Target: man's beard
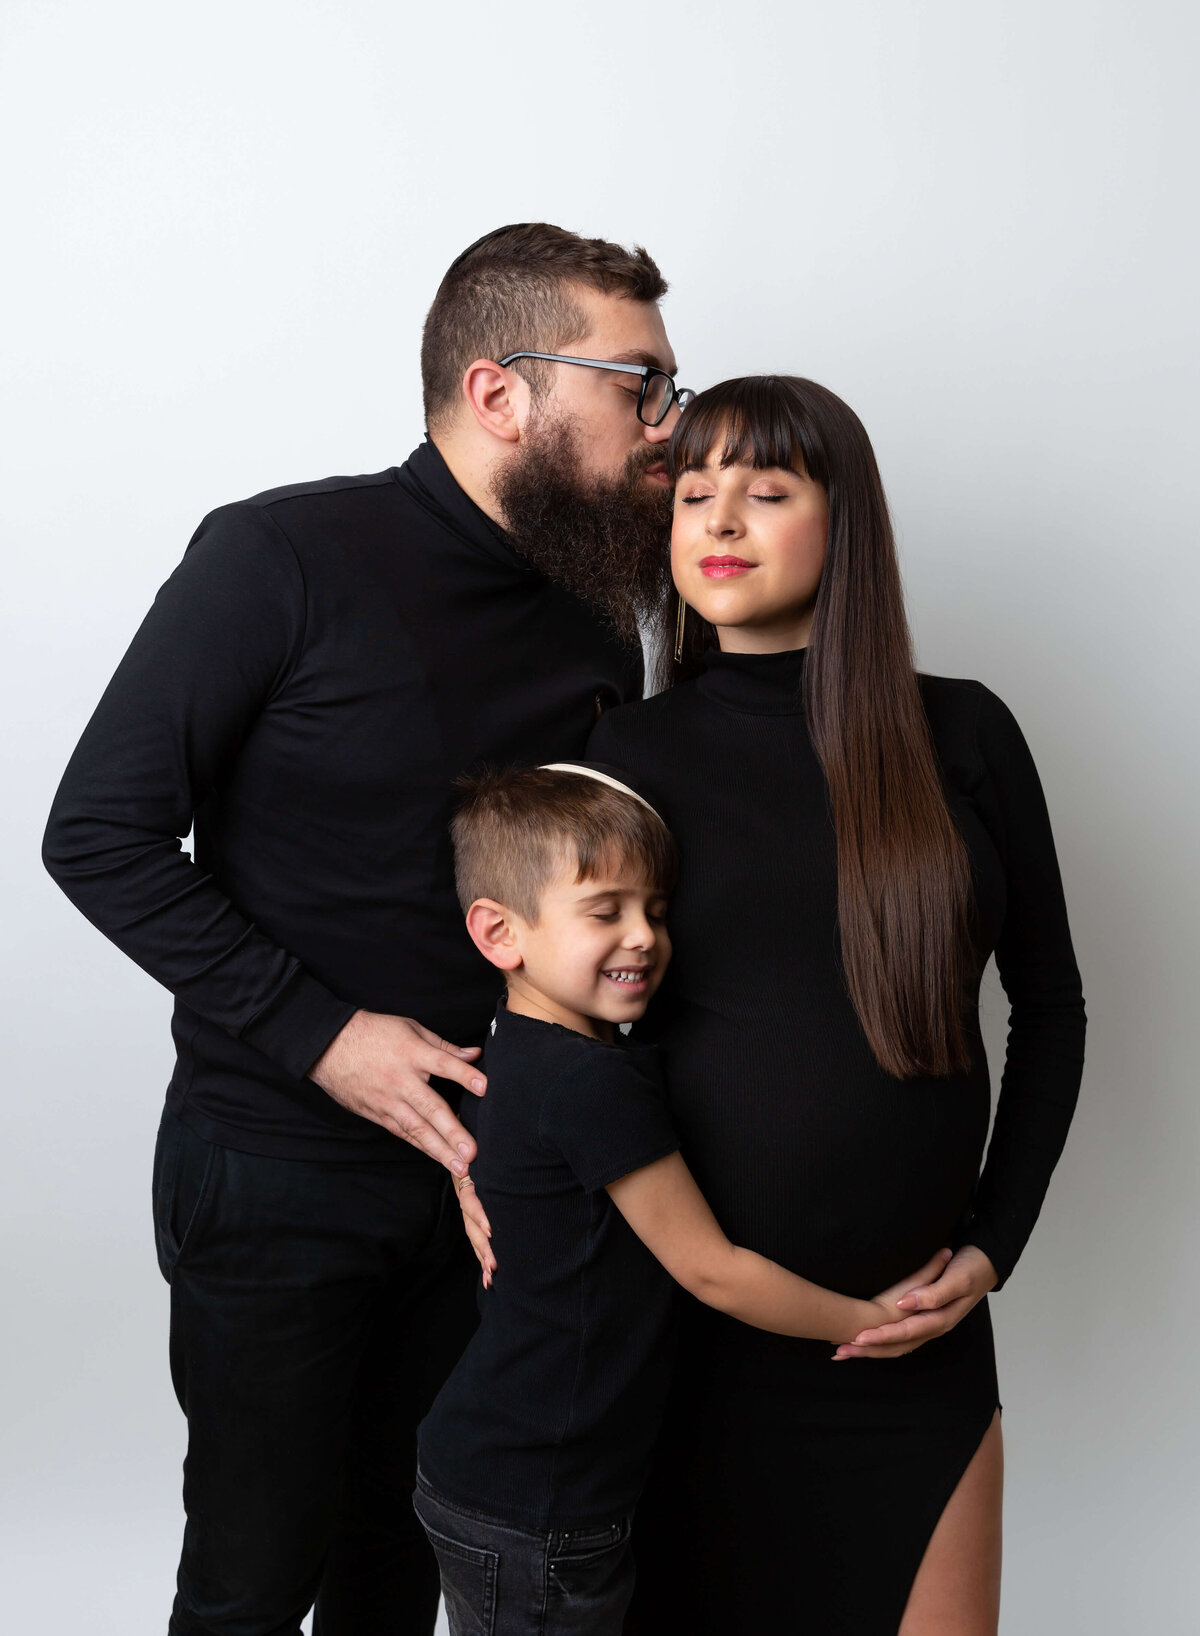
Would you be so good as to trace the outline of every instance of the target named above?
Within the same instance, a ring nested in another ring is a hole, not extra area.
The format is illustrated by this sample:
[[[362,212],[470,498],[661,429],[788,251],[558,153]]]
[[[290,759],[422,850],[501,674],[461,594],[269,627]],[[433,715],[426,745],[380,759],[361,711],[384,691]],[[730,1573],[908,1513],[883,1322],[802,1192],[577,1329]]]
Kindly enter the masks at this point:
[[[671,585],[669,545],[673,501],[670,489],[645,480],[646,469],[663,460],[663,450],[647,446],[632,452],[618,478],[603,477],[587,472],[581,456],[578,423],[564,416],[551,420],[537,420],[526,430],[516,454],[494,474],[492,486],[511,545],[522,559],[552,581],[605,615],[623,639],[636,642],[640,622],[659,612]]]

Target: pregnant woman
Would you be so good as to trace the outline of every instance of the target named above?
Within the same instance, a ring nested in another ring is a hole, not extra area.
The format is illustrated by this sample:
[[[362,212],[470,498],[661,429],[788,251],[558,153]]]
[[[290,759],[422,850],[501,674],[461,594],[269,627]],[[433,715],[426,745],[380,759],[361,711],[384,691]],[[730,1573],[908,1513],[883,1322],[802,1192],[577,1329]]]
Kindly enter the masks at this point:
[[[640,1032],[662,1044],[670,1101],[685,1156],[729,1236],[821,1284],[867,1297],[950,1243],[957,1251],[939,1280],[912,1297],[912,1315],[839,1349],[756,1332],[688,1302],[669,1417],[635,1528],[639,1582],[629,1628],[640,1636],[728,1636],[803,1631],[868,1636],[994,1636],[998,1617],[1001,1472],[998,1389],[986,1293],[1007,1280],[1032,1230],[1071,1120],[1083,1064],[1084,1008],[1046,807],[1028,747],[1007,707],[981,683],[915,674],[887,507],[864,427],[833,393],[801,379],[757,376],[705,391],[683,414],[669,446],[675,499],[666,691],[601,718],[588,755],[628,769],[657,793],[684,860],[669,919],[676,957]],[[992,951],[1011,1007],[1008,1053],[986,1162],[990,1083],[977,1016],[980,976]]]

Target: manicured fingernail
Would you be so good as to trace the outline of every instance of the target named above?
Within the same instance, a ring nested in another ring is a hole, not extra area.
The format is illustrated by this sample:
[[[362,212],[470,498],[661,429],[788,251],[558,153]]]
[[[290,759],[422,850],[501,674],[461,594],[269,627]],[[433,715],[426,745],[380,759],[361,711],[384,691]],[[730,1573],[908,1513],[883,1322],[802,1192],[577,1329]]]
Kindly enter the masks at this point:
[[[914,1297],[909,1294],[897,1300],[896,1306],[902,1308],[911,1308],[917,1305]]]
[[[454,1160],[451,1164],[451,1169],[454,1174],[460,1178],[466,1175],[468,1170],[468,1166],[460,1160]]]
[[[466,1143],[460,1143],[458,1146],[458,1151],[464,1159],[470,1160],[470,1146]]]
[[[476,1092],[483,1092],[485,1089],[485,1081],[481,1078],[477,1078],[471,1081],[471,1089]]]

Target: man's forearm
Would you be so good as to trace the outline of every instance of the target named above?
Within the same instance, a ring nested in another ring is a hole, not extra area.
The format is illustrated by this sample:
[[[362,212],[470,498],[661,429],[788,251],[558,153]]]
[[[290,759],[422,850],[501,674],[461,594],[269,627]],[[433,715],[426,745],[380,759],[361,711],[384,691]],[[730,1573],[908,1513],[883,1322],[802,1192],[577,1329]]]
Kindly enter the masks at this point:
[[[77,908],[121,950],[195,1012],[263,1051],[296,1077],[303,1076],[356,1009],[330,992],[293,957],[260,932],[230,901],[214,880],[183,853],[177,836],[154,835],[118,820],[104,819],[86,810],[86,784],[69,768],[52,811],[42,854],[48,871]]]

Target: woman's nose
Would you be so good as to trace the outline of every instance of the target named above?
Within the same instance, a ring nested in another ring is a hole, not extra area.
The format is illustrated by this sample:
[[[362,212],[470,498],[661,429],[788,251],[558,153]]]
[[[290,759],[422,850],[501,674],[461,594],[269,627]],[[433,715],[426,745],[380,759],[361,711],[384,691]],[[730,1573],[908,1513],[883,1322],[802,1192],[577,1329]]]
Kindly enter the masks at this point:
[[[710,509],[705,524],[706,533],[715,538],[726,538],[739,536],[742,531],[740,518],[734,508],[715,503]]]

